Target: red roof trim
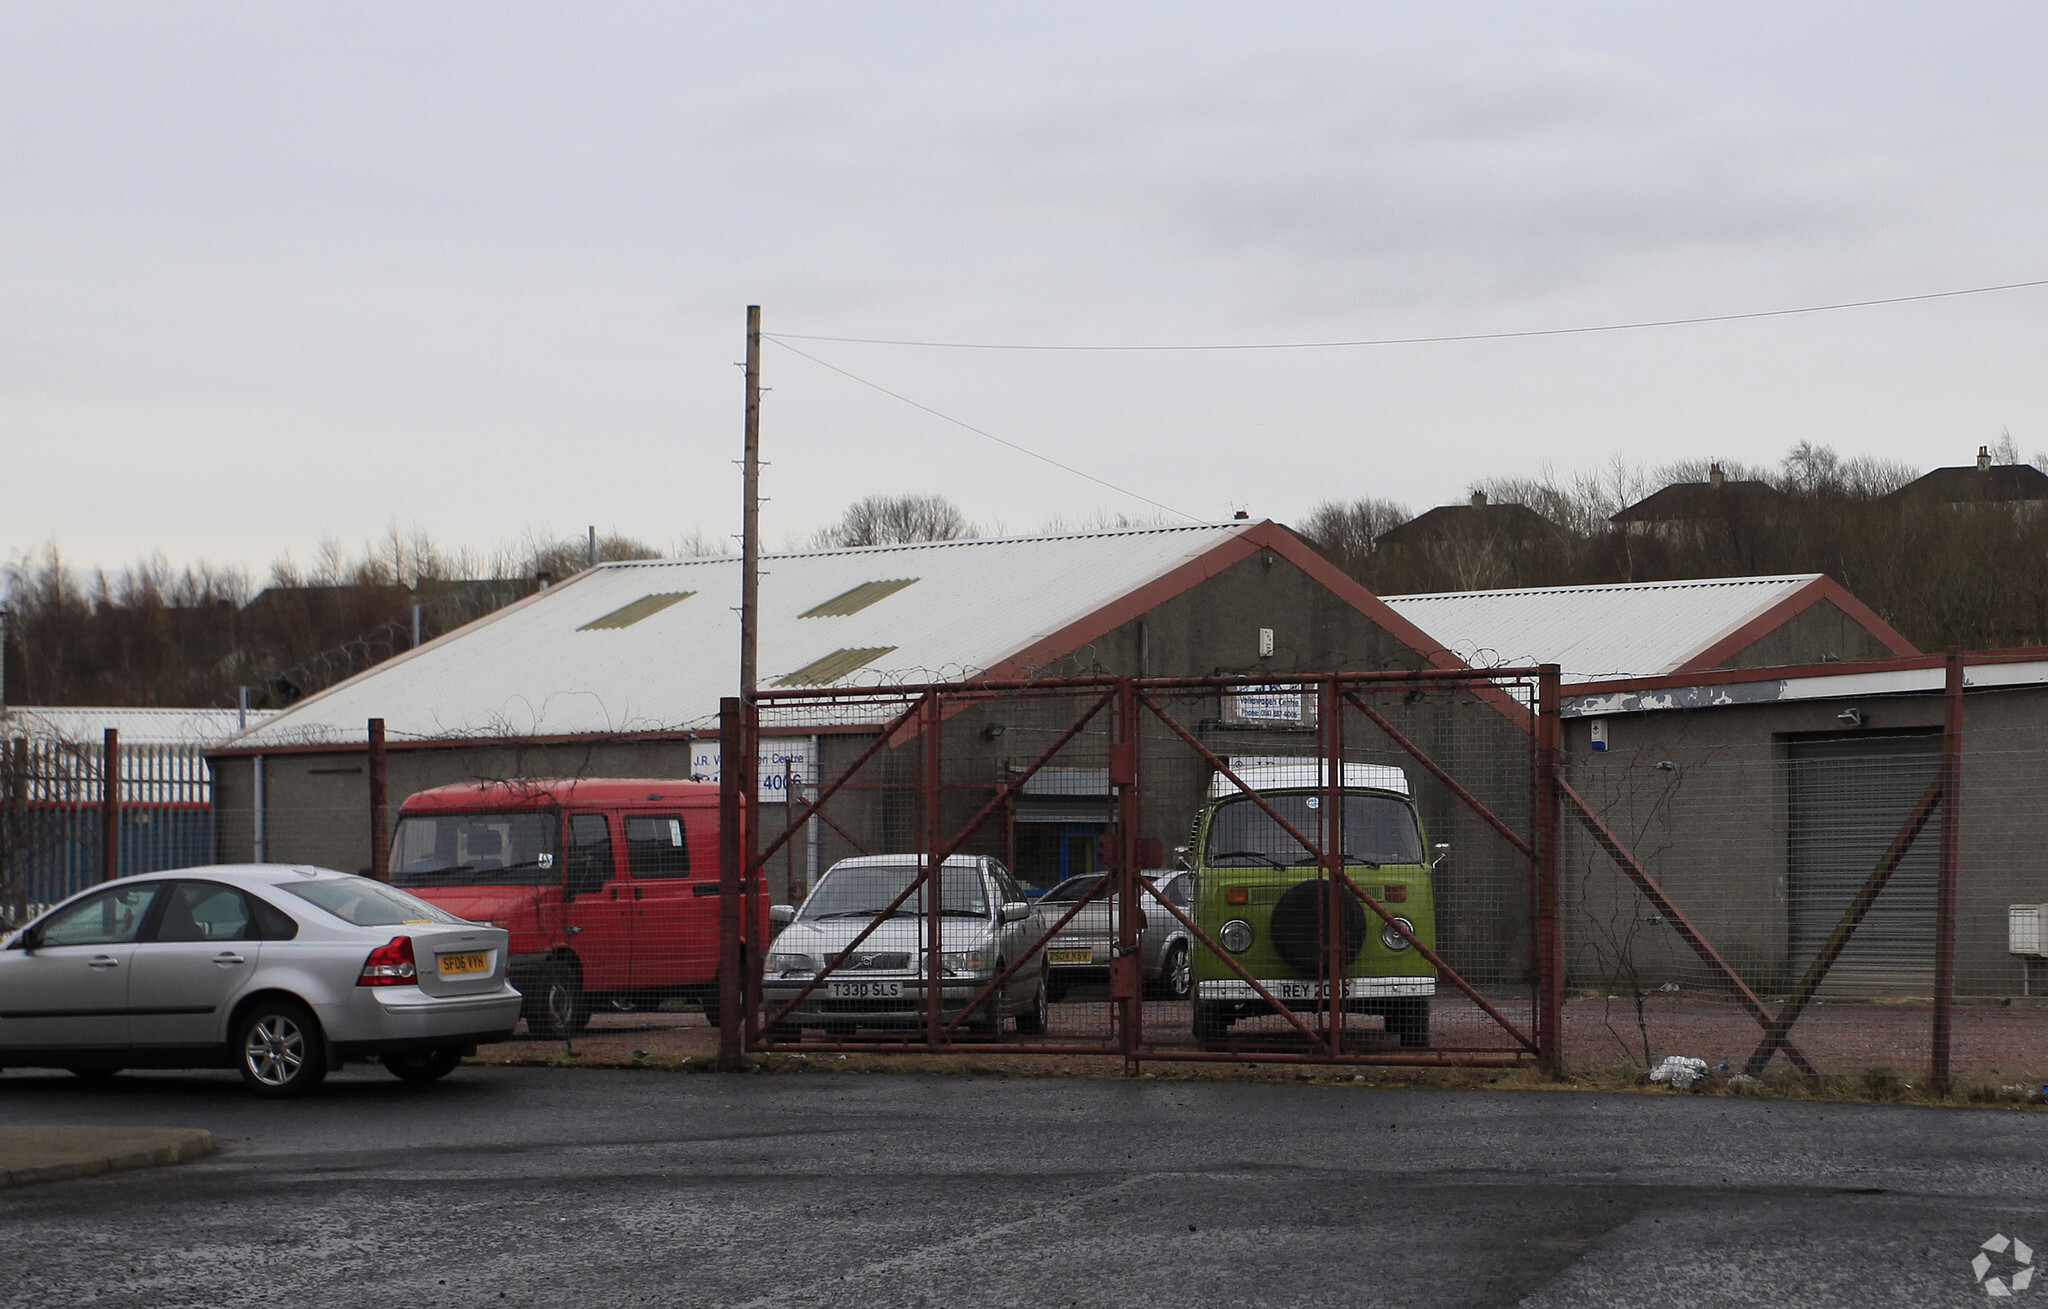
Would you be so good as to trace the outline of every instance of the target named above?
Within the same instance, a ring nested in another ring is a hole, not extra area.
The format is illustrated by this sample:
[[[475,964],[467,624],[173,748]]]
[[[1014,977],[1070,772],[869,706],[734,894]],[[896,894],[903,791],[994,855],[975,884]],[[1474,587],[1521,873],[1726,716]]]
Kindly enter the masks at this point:
[[[1715,669],[1565,685],[1562,696],[1568,699],[1625,692],[1664,690],[1751,682],[1805,679],[1916,670],[1939,669],[1945,665],[1946,655],[1917,654],[1891,658],[1735,669]],[[1964,664],[1971,667],[2030,662],[2048,662],[2048,646],[1965,652]]]
[[[987,679],[1025,678],[1046,665],[1073,652],[1266,548],[1291,562],[1438,668],[1464,668],[1464,663],[1281,525],[1265,519],[1238,533],[1199,556],[1042,639],[986,671]]]
[[[1281,524],[1264,519],[1164,575],[1020,651],[984,673],[991,680],[1029,677],[1038,669],[1073,652],[1263,550],[1271,550],[1342,599],[1420,657],[1429,668],[1462,669],[1468,665]],[[1487,684],[1475,684],[1475,692],[1526,730],[1532,721],[1528,709],[1511,696]]]
[[[1895,656],[1912,656],[1920,653],[1906,638],[1832,578],[1820,576],[1713,643],[1673,671],[1679,673],[1710,670],[1821,601],[1831,601],[1853,620],[1891,649]]]
[[[465,737],[414,739],[387,739],[387,752],[513,746],[578,745],[720,739],[716,727],[700,731],[670,730],[612,734],[596,733],[535,736]],[[357,754],[367,752],[367,742],[330,742],[251,747],[227,747],[202,751],[206,759],[313,754]],[[763,740],[791,736],[874,734],[881,724],[853,724],[817,725],[765,735]]]

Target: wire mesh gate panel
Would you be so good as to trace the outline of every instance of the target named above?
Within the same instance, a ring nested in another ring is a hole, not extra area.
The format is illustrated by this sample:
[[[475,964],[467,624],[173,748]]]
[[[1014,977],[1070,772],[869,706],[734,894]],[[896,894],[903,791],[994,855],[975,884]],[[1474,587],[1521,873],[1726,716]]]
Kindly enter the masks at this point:
[[[1548,793],[1542,700],[1536,669],[1312,675],[1288,680],[1087,678],[1023,683],[762,692],[750,708],[730,702],[724,795],[733,844],[725,936],[729,1039],[753,1050],[981,1050],[1122,1055],[1125,1059],[1509,1064],[1555,1051],[1556,1020],[1542,1002],[1556,949],[1555,912],[1544,915]],[[766,787],[758,762],[773,742],[816,740],[813,783]]]
[[[1670,1055],[1697,1057],[1731,1075],[1822,1074],[2037,1086],[2048,1076],[2048,1031],[2034,1007],[2045,940],[2039,932],[2048,821],[2037,798],[2048,764],[2040,729],[1993,692],[1964,704],[1965,659],[1952,657],[1943,701],[1887,707],[1882,728],[1828,706],[1825,729],[1718,738],[1711,723],[1667,727],[1655,748],[1575,751],[1560,757],[1561,877],[1569,934],[1566,1014],[1572,1063],[1647,1067]]]

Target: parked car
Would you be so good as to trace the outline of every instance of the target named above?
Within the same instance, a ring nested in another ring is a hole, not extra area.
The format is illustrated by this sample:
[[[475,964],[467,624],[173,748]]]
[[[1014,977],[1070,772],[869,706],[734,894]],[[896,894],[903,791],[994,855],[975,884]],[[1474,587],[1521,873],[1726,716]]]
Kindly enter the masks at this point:
[[[404,892],[360,876],[309,866],[244,865],[199,867],[127,878],[72,896],[8,937],[0,948],[0,1066],[54,1066],[97,1079],[127,1068],[236,1067],[251,1090],[268,1097],[304,1094],[347,1060],[376,1058],[403,1080],[430,1081],[445,1075],[478,1046],[511,1036],[522,998],[507,982],[507,933],[465,921]]]
[[[1059,1002],[1073,985],[1107,980],[1116,937],[1114,907],[1121,897],[1111,891],[1082,906],[1046,946],[1052,1001]],[[1145,895],[1139,907],[1145,922],[1141,937],[1141,977],[1154,998],[1185,1000],[1189,994],[1192,974],[1190,934],[1184,925]],[[1048,928],[1101,882],[1105,874],[1090,874],[1067,879],[1041,897],[1038,910]],[[1153,881],[1163,896],[1192,916],[1195,882],[1192,872],[1148,869],[1140,875]]]
[[[1413,944],[1435,947],[1436,917],[1428,849],[1406,775],[1394,765],[1344,763],[1341,793],[1345,874],[1387,908],[1393,921],[1380,920],[1355,894],[1318,878],[1315,856],[1256,801],[1219,772],[1196,822],[1193,848],[1198,872],[1195,919],[1277,1002],[1291,1010],[1313,1010],[1324,1004],[1326,923],[1337,918],[1343,1007],[1349,1012],[1379,1015],[1403,1047],[1427,1047],[1436,970]],[[1327,763],[1306,759],[1265,761],[1236,768],[1241,781],[1297,831],[1317,840],[1326,832]],[[1196,955],[1191,1027],[1197,1041],[1216,1041],[1236,1020],[1270,1012],[1270,1005],[1219,956],[1205,948]]]
[[[571,778],[449,785],[415,793],[403,801],[391,848],[391,882],[459,917],[490,924],[511,934],[510,980],[528,998],[524,1016],[531,1035],[555,1039],[584,1029],[594,1007],[649,1008],[674,997],[702,1001],[709,1022],[718,1023],[719,902],[719,789],[712,783],[671,780]]]
[[[826,971],[917,877],[921,867],[915,854],[846,858],[827,870],[799,908],[774,906],[770,917],[785,925],[765,958],[762,1004],[771,1018],[823,970],[827,976],[781,1026],[785,1036],[806,1027],[845,1032],[857,1027],[915,1026],[921,1019],[926,992],[923,960],[929,898],[922,887],[839,963]],[[941,991],[943,1013],[956,1015],[1015,959],[1025,958],[998,996],[982,1004],[964,1026],[980,1034],[994,1034],[1008,1017],[1022,1034],[1046,1031],[1050,984],[1039,941],[1044,929],[1023,890],[1000,861],[984,856],[954,855],[941,868],[938,902],[942,958]]]

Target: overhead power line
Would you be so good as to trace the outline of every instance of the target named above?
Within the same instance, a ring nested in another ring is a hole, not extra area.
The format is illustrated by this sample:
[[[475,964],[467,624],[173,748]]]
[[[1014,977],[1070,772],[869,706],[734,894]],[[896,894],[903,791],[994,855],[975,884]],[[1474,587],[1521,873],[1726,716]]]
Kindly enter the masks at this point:
[[[1091,474],[959,419],[803,351],[774,335],[763,333],[763,338],[826,369],[981,437],[1115,492],[1192,522],[1203,521],[1196,516]]]
[[[766,335],[780,343],[803,341],[945,349],[1062,352],[1147,352],[1258,351],[1304,349],[1333,349],[1487,341],[1614,332],[1792,316],[1960,297],[2048,286],[2048,279],[1866,300],[1748,312],[1595,325],[1513,331],[1333,341],[1141,345],[1123,344],[1110,345],[1022,343],[988,343],[869,338],[778,333]]]

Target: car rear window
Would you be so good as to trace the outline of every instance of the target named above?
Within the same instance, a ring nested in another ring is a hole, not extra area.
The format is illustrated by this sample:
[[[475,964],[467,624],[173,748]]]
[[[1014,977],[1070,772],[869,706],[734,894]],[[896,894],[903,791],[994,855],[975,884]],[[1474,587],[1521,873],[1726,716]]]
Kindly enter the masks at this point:
[[[457,924],[465,921],[405,892],[365,878],[350,877],[284,884],[280,888],[353,925],[369,927],[434,924]]]

